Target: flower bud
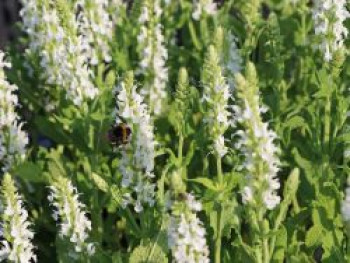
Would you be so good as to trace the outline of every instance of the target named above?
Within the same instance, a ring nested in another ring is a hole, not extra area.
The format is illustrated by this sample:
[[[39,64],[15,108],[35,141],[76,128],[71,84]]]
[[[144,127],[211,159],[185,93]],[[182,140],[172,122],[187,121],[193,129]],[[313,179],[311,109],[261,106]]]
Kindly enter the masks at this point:
[[[170,180],[171,187],[175,194],[176,195],[177,195],[181,193],[185,193],[186,191],[186,185],[183,181],[182,176],[179,170],[176,170],[171,173]]]
[[[300,172],[298,168],[294,168],[296,169],[293,169],[288,178],[285,185],[284,190],[284,198],[287,198],[292,199],[295,195],[297,191],[299,184],[299,182]]]

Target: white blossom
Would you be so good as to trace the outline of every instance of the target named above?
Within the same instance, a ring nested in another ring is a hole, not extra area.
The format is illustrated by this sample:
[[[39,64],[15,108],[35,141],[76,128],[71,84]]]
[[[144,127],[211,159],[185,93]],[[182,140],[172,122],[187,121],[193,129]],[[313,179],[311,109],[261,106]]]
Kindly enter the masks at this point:
[[[243,129],[236,132],[239,141],[235,145],[236,149],[244,154],[245,160],[242,167],[246,173],[246,185],[243,189],[242,196],[244,203],[255,203],[255,205],[264,204],[267,209],[273,209],[280,203],[280,198],[277,193],[280,186],[277,176],[280,162],[277,156],[279,150],[274,142],[277,138],[277,134],[268,128],[268,124],[262,121],[261,114],[266,112],[267,108],[259,105],[259,93],[256,81],[256,74],[254,66],[248,63],[247,71],[248,79],[244,79],[240,74],[236,76],[238,95],[237,105],[233,106],[233,126],[240,125]]]
[[[85,205],[80,202],[78,198],[79,196],[77,189],[72,185],[71,181],[65,178],[60,178],[53,185],[49,187],[51,191],[48,197],[48,200],[55,209],[53,213],[53,218],[57,221],[60,228],[59,232],[60,238],[67,238],[74,246],[74,251],[70,253],[73,256],[78,253],[87,252],[88,256],[94,254],[94,245],[87,242],[91,228],[91,221],[87,218],[85,210]]]
[[[23,27],[29,38],[29,47],[27,51],[28,56],[34,54],[40,57],[40,66],[43,72],[41,77],[47,84],[63,88],[67,98],[72,101],[75,105],[81,105],[87,99],[92,99],[97,95],[98,91],[91,81],[92,73],[88,66],[89,58],[89,40],[84,36],[78,34],[79,25],[73,13],[64,17],[64,21],[57,10],[56,3],[51,1],[44,2],[37,0],[29,1],[21,0],[23,7],[20,13],[23,20]]]
[[[4,171],[8,171],[16,161],[20,161],[24,159],[26,152],[26,146],[28,143],[28,136],[22,129],[23,123],[20,122],[19,117],[16,112],[16,107],[19,107],[18,98],[15,93],[18,89],[16,85],[11,85],[7,80],[5,75],[4,68],[8,68],[12,65],[4,60],[4,53],[0,50],[0,168]]]
[[[107,63],[111,61],[111,57],[109,44],[112,40],[113,34],[113,22],[108,12],[109,0],[78,0],[75,5],[78,15],[78,29],[79,33],[83,36],[90,47],[87,50],[87,54],[89,61],[91,65],[97,65],[101,59]],[[117,5],[119,3],[113,3]]]
[[[203,224],[197,216],[196,213],[201,210],[201,203],[195,200],[194,196],[190,194],[186,194],[185,207],[174,213],[174,211],[170,218],[170,222],[168,230],[168,244],[172,252],[173,262],[180,263],[209,263],[209,251],[205,237],[206,232]]]
[[[346,0],[316,0],[313,5],[312,16],[315,25],[314,32],[315,30],[315,35],[319,37],[318,42],[318,49],[324,54],[324,58],[327,63],[332,60],[335,52],[344,48],[344,41],[348,34],[348,30],[343,24],[346,19],[350,17],[350,13],[346,10]]]
[[[154,134],[153,132],[154,128],[152,124],[151,118],[146,105],[143,101],[143,97],[136,91],[136,87],[132,82],[132,75],[117,87],[117,100],[116,123],[122,123],[121,117],[131,128],[132,132],[130,144],[122,152],[122,157],[120,163],[120,170],[123,176],[121,184],[123,188],[127,191],[123,199],[123,207],[133,203],[136,212],[141,212],[145,203],[151,206],[154,206],[155,184],[151,181],[155,176],[153,172],[154,168],[155,146]],[[131,198],[130,192],[136,193],[136,199]]]
[[[193,9],[192,18],[195,20],[200,20],[201,17],[203,13],[207,14],[208,15],[215,15],[217,11],[217,4],[212,1],[214,0],[193,0]]]
[[[138,47],[141,60],[140,59],[138,73],[143,74],[146,79],[146,84],[143,92],[147,97],[151,113],[157,115],[161,113],[164,100],[167,96],[166,88],[166,84],[168,80],[168,70],[166,66],[166,61],[168,57],[168,53],[164,44],[165,40],[162,31],[162,26],[160,23],[160,19],[162,12],[159,0],[151,1],[147,0],[144,1],[138,21],[140,24],[139,34],[137,38],[138,42]]]
[[[36,262],[37,259],[34,253],[34,247],[32,242],[34,234],[30,229],[31,224],[28,220],[28,211],[24,208],[22,198],[17,192],[17,190],[9,174],[5,174],[2,190],[2,215],[0,237],[2,240],[0,243],[0,261],[6,260],[18,263],[23,263]]]

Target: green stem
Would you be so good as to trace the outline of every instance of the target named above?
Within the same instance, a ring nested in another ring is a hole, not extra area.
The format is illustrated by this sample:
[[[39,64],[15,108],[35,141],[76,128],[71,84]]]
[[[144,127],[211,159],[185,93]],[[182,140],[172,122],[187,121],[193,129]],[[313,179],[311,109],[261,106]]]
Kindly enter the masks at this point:
[[[95,190],[94,189],[92,200],[91,199],[92,207],[92,212],[91,216],[94,227],[93,228],[93,232],[94,240],[98,242],[99,243],[101,243],[102,239],[103,232],[102,225],[102,221],[99,203],[99,199],[98,192]]]
[[[274,227],[274,232],[276,232],[277,231],[284,220],[285,219],[288,208],[291,201],[286,201],[281,204],[279,213],[276,219]],[[275,235],[274,235],[271,240],[270,244],[270,248],[269,252],[272,257],[275,247],[275,245],[277,236]]]
[[[307,36],[306,21],[306,14],[304,9],[303,7],[301,22],[302,33],[303,41],[303,46],[306,46],[307,40],[306,42]]]
[[[221,248],[222,230],[221,232],[222,226],[222,210],[221,205],[218,211],[217,222],[217,234],[215,242],[215,263],[220,263],[221,261]]]
[[[346,262],[350,263],[350,237],[348,237],[347,240],[346,255]]]
[[[329,149],[330,135],[330,123],[331,105],[331,101],[330,96],[327,96],[326,101],[325,109],[325,113],[324,136],[324,143],[325,151],[327,154]]]
[[[347,255],[346,259],[348,260],[345,260],[349,263],[350,263],[350,240],[348,237],[347,248]]]
[[[217,172],[218,180],[221,186],[222,186],[224,179],[223,180],[222,166],[221,157],[219,156],[217,156]]]
[[[266,263],[270,263],[270,257],[269,248],[268,239],[264,237],[263,240],[263,248],[264,262]]]
[[[127,218],[128,220],[131,224],[137,233],[138,234],[142,233],[141,232],[140,226],[137,224],[134,218],[134,217],[131,212],[129,208],[127,206],[125,209]]]
[[[217,214],[217,234],[215,242],[215,263],[220,263],[221,261],[221,244],[222,238],[222,207],[220,203],[219,206]],[[217,173],[219,184],[222,185],[223,183],[222,165],[220,156],[217,156]]]
[[[183,164],[182,165],[183,153],[183,149],[184,139],[182,134],[180,134],[179,139],[178,154],[178,163],[181,168]]]
[[[259,224],[261,237],[262,249],[262,258],[264,263],[269,263],[270,261],[270,252],[268,239],[267,235],[268,231],[268,225],[267,221],[264,221],[263,213],[261,213],[261,214],[259,217]]]
[[[260,239],[256,234],[256,233],[260,233],[262,231],[261,226],[258,221],[258,211],[257,211],[251,207],[250,206],[250,211],[246,211],[248,212],[248,217],[250,220],[251,225],[252,229],[252,234],[253,234],[251,238],[252,238],[251,243],[254,244],[259,244],[260,240]],[[256,261],[258,263],[263,263],[263,253],[261,247],[258,245],[254,245],[255,249],[255,253]]]

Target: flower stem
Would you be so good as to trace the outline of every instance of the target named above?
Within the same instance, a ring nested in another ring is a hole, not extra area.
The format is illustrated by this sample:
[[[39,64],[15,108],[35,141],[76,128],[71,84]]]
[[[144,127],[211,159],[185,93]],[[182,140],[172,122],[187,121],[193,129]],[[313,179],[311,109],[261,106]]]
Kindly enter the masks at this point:
[[[221,244],[222,238],[222,207],[220,203],[219,206],[217,214],[217,234],[215,242],[215,263],[220,263],[221,261]],[[222,165],[220,156],[217,156],[217,173],[219,184],[222,185],[223,183]]]
[[[221,243],[222,235],[221,231],[222,225],[222,210],[221,205],[218,211],[217,222],[217,234],[215,242],[215,263],[220,263],[221,261]]]
[[[184,139],[182,134],[180,134],[179,139],[178,154],[178,163],[180,167],[182,167],[183,151],[183,147]]]
[[[347,241],[347,249],[346,253],[347,257],[347,262],[350,262],[350,239],[348,236]]]
[[[219,184],[222,185],[224,180],[223,181],[222,166],[221,158],[218,154],[217,159],[217,173]]]
[[[267,234],[269,230],[268,222],[264,220],[264,214],[262,211],[259,216],[259,225],[260,231],[259,231],[261,236],[260,237],[262,245],[262,258],[264,263],[269,263],[270,261],[270,256],[269,241],[267,235]]]
[[[324,136],[324,144],[325,150],[327,153],[329,149],[330,135],[330,123],[331,105],[331,101],[330,96],[327,96],[326,100],[325,109],[325,113]]]

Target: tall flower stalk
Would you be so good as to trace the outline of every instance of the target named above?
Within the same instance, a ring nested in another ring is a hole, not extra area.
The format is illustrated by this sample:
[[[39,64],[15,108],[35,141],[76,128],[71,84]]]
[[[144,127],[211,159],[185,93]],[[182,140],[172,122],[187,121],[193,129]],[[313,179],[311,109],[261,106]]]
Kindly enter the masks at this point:
[[[345,48],[344,43],[345,40],[348,35],[348,30],[343,24],[346,19],[350,17],[350,13],[346,8],[346,0],[316,0],[313,5],[312,16],[315,26],[314,30],[317,37],[318,48],[323,54],[325,62],[330,62],[334,57],[335,53],[339,52],[343,53]]]
[[[20,13],[23,20],[23,27],[29,38],[29,46],[27,50],[28,57],[34,56],[38,56],[40,61],[40,67],[43,72],[41,76],[44,82],[44,86],[49,90],[53,86],[64,89],[64,93],[67,99],[71,101],[76,105],[81,105],[85,100],[92,99],[97,95],[98,91],[91,81],[92,73],[88,67],[90,48],[88,39],[84,36],[78,34],[79,24],[70,8],[71,3],[65,0],[53,1],[34,0],[32,1],[22,1],[23,8]]]
[[[164,41],[164,37],[162,31],[161,17],[162,11],[160,4],[160,0],[143,0],[141,7],[141,12],[138,21],[140,26],[140,30],[137,39],[138,50],[140,58],[139,71],[145,78],[145,86],[143,91],[146,96],[148,104],[149,105],[151,114],[158,115],[162,113],[165,100],[167,96],[166,86],[168,79],[168,70],[166,66],[166,61],[168,57],[168,53]]]
[[[234,114],[233,121],[233,125],[239,127],[239,129],[236,134],[238,137],[238,141],[235,145],[238,151],[241,151],[244,157],[242,169],[245,174],[245,184],[243,188],[242,195],[243,202],[246,206],[248,217],[252,224],[258,227],[262,237],[258,240],[263,248],[263,252],[257,251],[257,257],[264,262],[269,262],[269,257],[267,239],[264,235],[267,230],[264,221],[264,217],[267,211],[275,208],[280,202],[280,198],[277,192],[280,188],[280,184],[277,175],[280,162],[277,156],[279,149],[275,144],[276,134],[268,128],[268,124],[263,122],[261,114],[266,112],[267,108],[260,105],[259,93],[257,76],[255,68],[252,63],[248,63],[246,70],[246,78],[240,74],[236,74],[237,103],[233,108]]]
[[[55,182],[49,187],[51,191],[48,197],[48,200],[55,209],[53,213],[53,217],[59,226],[59,235],[61,239],[69,241],[73,249],[68,252],[69,256],[75,259],[84,256],[86,258],[94,254],[95,250],[94,244],[87,241],[89,237],[89,233],[91,230],[91,223],[86,214],[85,209],[85,205],[78,200],[79,194],[76,188],[72,184],[70,180],[66,178],[61,177],[59,178],[55,178]]]
[[[154,206],[155,184],[151,181],[155,177],[154,172],[155,143],[153,131],[154,130],[150,115],[147,107],[142,96],[136,91],[136,87],[133,82],[133,72],[128,72],[124,80],[117,89],[117,99],[116,124],[120,124],[124,121],[130,126],[132,133],[130,143],[124,146],[121,152],[122,156],[120,163],[120,170],[123,177],[121,184],[125,191],[123,198],[123,206],[125,207],[131,203],[134,207],[135,211],[139,213],[144,209],[144,203],[150,206]]]
[[[4,54],[0,49],[0,169],[4,172],[10,170],[13,165],[24,159],[26,152],[26,147],[28,143],[28,136],[22,129],[23,123],[20,122],[19,117],[16,112],[16,107],[19,107],[18,98],[15,92],[17,91],[18,87],[9,83],[6,78],[4,68],[10,68],[12,65],[4,60]]]
[[[347,234],[347,258],[349,261],[350,257],[350,188],[349,184],[350,180],[350,177],[348,177],[348,184],[346,189],[345,190],[345,197],[341,205],[341,212]],[[348,156],[346,156],[345,157],[348,161]]]
[[[246,185],[243,192],[243,201],[247,204],[258,207],[262,206],[270,210],[275,208],[280,203],[280,198],[276,192],[280,186],[277,177],[280,162],[277,156],[279,150],[275,144],[276,134],[268,128],[268,124],[263,122],[261,115],[267,111],[266,106],[260,106],[259,90],[255,68],[252,63],[248,63],[246,71],[246,79],[240,74],[236,74],[237,94],[237,105],[233,106],[234,114],[234,125],[239,124],[241,128],[237,133],[239,139],[235,147],[243,153],[245,158],[243,165],[243,169],[246,173]]]
[[[30,228],[31,224],[28,220],[28,212],[23,206],[23,201],[21,195],[18,194],[13,180],[10,174],[6,173],[3,178],[1,196],[1,227],[0,236],[1,240],[0,251],[0,261],[7,260],[11,262],[22,263],[36,262],[37,258],[34,252],[34,247],[32,242],[34,234]]]
[[[227,148],[225,144],[224,134],[229,126],[229,121],[230,113],[228,109],[228,99],[231,97],[229,87],[223,74],[223,70],[220,65],[220,59],[214,46],[210,46],[204,63],[202,77],[202,83],[204,88],[203,95],[203,101],[206,113],[204,119],[205,124],[207,128],[209,139],[212,141],[214,153],[220,158],[224,156],[227,152]]]
[[[231,114],[228,109],[228,99],[231,97],[229,87],[223,75],[223,70],[220,65],[220,59],[214,46],[210,46],[207,53],[207,56],[204,63],[202,75],[202,83],[204,87],[203,96],[203,101],[205,112],[204,122],[205,124],[207,133],[212,149],[217,161],[217,176],[219,184],[222,185],[224,180],[223,177],[221,159],[228,152],[225,142],[224,134],[229,126],[229,118]],[[215,262],[217,263],[221,261],[221,248],[222,226],[222,209],[221,206],[218,212],[217,227],[217,234],[215,244]]]

